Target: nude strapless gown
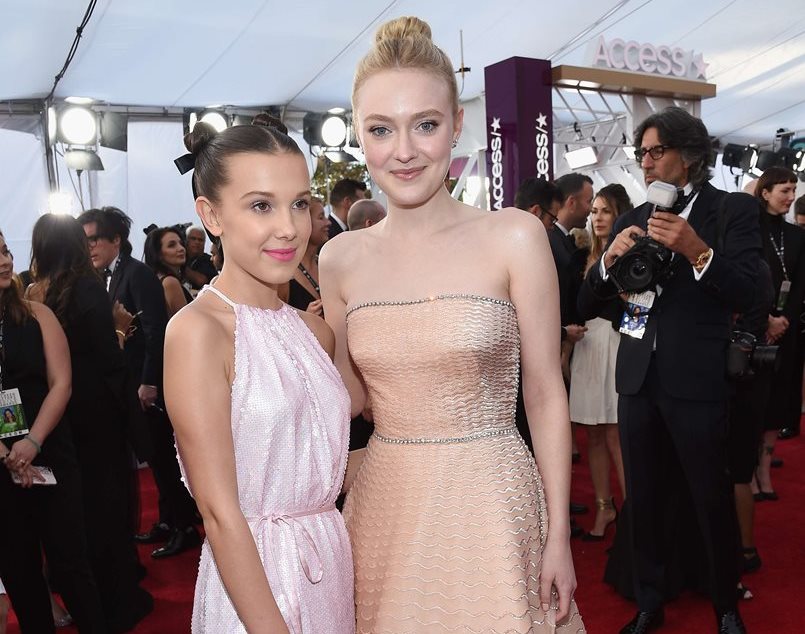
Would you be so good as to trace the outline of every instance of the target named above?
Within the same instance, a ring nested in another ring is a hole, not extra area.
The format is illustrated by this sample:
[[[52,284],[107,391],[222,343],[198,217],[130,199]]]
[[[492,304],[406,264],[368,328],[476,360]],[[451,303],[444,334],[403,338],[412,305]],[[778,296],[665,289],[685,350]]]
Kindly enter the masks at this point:
[[[365,380],[371,400],[376,426],[363,464],[347,498],[344,514],[352,542],[355,572],[357,632],[375,634],[456,632],[499,633],[540,633],[556,631],[541,607],[538,593],[542,551],[547,538],[547,516],[542,482],[533,458],[514,426],[519,364],[519,332],[513,305],[503,300],[455,294],[422,301],[365,303],[347,311],[347,329],[350,352]],[[576,604],[560,632],[585,632]]]
[[[295,309],[285,305],[277,311],[236,304],[210,285],[202,292],[213,292],[235,312],[235,373],[231,395],[231,424],[240,507],[250,526],[272,592],[291,634],[352,634],[354,630],[353,574],[351,551],[344,522],[334,503],[342,487],[348,448],[349,397],[336,368]],[[192,616],[193,634],[225,634],[246,632],[220,578],[209,542],[205,540],[202,548]]]

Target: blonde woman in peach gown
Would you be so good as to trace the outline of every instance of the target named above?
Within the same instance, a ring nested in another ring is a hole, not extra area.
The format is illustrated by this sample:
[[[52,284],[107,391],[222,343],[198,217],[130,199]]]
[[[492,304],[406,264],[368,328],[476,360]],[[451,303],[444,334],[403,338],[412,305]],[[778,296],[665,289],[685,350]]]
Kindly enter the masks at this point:
[[[513,208],[490,214],[453,200],[442,184],[451,159],[451,145],[461,132],[463,112],[459,107],[452,63],[431,41],[429,26],[416,18],[401,18],[379,28],[374,49],[359,63],[353,90],[353,116],[370,175],[388,197],[388,218],[369,229],[343,233],[323,247],[320,266],[324,313],[336,336],[336,362],[349,389],[354,414],[371,405],[376,427],[343,510],[354,556],[357,632],[374,634],[416,632],[584,632],[584,627],[572,597],[576,584],[568,536],[570,426],[559,361],[559,309],[555,270],[544,229],[536,218]],[[527,410],[536,453],[536,464],[513,425],[519,364],[522,368]]]

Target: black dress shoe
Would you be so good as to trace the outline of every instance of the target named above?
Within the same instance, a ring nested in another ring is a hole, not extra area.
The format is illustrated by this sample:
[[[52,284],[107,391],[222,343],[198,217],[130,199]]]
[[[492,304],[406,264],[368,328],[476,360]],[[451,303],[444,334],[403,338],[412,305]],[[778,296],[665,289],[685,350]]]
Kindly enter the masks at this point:
[[[155,559],[160,559],[176,555],[190,548],[197,547],[201,541],[200,536],[197,530],[193,525],[182,530],[177,529],[172,532],[170,538],[165,545],[155,550],[151,553],[151,557]]]
[[[795,437],[799,435],[799,430],[791,427],[786,427],[779,430],[778,434],[778,438],[782,440],[790,439]]]
[[[746,628],[740,616],[737,611],[731,611],[724,613],[718,617],[718,634],[747,634]]]
[[[742,550],[743,554],[742,561],[742,573],[751,573],[756,571],[761,567],[762,563],[761,558],[760,558],[756,547],[744,547]]]
[[[154,524],[147,532],[134,535],[134,541],[143,544],[150,544],[163,542],[169,539],[171,535],[171,529],[167,524],[160,522]]]
[[[773,457],[770,463],[770,467],[773,468],[782,468],[784,464],[783,459],[778,457]]]
[[[589,510],[587,505],[577,503],[570,501],[570,515],[577,515],[586,514]]]
[[[658,629],[664,623],[664,612],[661,608],[657,610],[647,611],[638,611],[634,618],[620,630],[620,634],[644,634]]]
[[[575,522],[575,519],[571,517],[570,520],[570,538],[576,538],[581,537],[584,533],[584,529]]]

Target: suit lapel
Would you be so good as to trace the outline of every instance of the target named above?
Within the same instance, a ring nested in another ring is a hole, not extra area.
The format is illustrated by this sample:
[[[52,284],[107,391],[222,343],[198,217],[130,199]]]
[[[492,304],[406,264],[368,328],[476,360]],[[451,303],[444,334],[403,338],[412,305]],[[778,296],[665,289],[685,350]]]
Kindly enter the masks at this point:
[[[110,280],[109,291],[109,295],[112,300],[115,300],[118,287],[123,274],[123,271],[127,262],[127,258],[122,253]]]
[[[707,242],[702,233],[706,223],[711,215],[717,196],[717,191],[711,184],[705,184],[702,188],[694,203],[690,214],[688,218],[688,223],[696,232],[701,238]]]

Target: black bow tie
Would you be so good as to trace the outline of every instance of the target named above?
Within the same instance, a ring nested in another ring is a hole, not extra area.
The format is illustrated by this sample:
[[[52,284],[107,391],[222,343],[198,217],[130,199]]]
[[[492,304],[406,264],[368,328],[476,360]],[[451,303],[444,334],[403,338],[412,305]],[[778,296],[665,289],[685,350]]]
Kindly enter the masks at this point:
[[[692,199],[696,192],[694,189],[691,193],[687,195],[684,194],[684,190],[678,188],[677,193],[677,197],[676,201],[672,207],[670,211],[675,214],[678,215],[682,213],[688,205],[691,199]]]
[[[110,268],[106,267],[104,270],[104,278],[105,280],[109,280],[111,278],[112,274],[112,272]]]

